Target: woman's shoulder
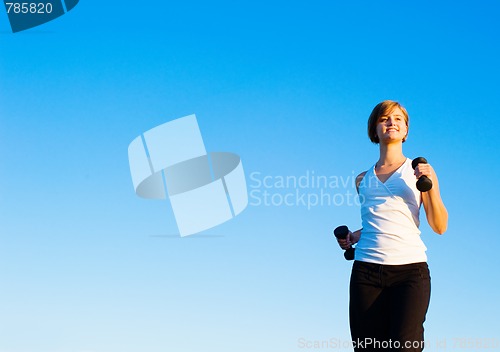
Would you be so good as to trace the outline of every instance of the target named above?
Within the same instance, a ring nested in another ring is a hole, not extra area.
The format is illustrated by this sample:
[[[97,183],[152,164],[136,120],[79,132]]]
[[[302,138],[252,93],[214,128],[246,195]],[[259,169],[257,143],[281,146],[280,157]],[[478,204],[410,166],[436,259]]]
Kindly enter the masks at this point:
[[[360,173],[356,178],[356,184],[357,184],[362,181],[362,180],[368,171],[364,171]]]
[[[356,177],[355,182],[356,188],[359,194],[359,186],[362,181],[364,177],[368,171],[364,171],[362,172]]]

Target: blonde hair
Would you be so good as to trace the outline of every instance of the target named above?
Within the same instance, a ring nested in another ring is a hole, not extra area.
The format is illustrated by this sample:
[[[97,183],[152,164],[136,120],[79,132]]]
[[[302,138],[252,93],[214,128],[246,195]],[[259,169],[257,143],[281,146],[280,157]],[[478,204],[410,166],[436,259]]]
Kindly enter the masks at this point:
[[[409,125],[409,116],[406,109],[398,102],[390,100],[386,100],[376,105],[372,111],[368,120],[368,135],[371,141],[377,145],[380,141],[377,132],[376,128],[380,117],[391,113],[395,108],[399,108],[403,113],[407,128]],[[406,136],[404,137],[403,142],[406,140]]]

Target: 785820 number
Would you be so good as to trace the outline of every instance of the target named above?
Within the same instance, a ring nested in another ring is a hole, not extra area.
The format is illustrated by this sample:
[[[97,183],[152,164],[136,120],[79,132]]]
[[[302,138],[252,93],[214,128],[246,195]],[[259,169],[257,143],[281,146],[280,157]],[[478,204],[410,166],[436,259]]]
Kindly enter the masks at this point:
[[[22,2],[24,3],[10,2],[4,3],[7,7],[7,13],[24,14],[49,14],[53,12],[53,7],[51,3],[33,3],[35,2],[30,3]]]

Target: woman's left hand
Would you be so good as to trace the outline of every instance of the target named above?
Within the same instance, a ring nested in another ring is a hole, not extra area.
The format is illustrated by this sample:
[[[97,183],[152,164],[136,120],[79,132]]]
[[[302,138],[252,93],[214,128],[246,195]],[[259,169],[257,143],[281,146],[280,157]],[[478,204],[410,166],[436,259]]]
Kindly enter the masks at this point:
[[[419,163],[415,169],[414,173],[418,180],[421,176],[427,176],[432,182],[435,178],[435,174],[434,170],[430,164],[427,164]]]

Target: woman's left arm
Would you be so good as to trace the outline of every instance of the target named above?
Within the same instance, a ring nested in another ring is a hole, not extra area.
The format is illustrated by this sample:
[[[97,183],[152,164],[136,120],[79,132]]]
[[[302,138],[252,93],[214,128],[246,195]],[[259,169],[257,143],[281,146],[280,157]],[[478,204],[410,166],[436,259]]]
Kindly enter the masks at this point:
[[[437,176],[434,170],[430,164],[418,164],[415,170],[416,177],[418,178],[424,175],[430,178],[434,186],[429,191],[421,193],[424,207],[428,223],[435,233],[442,235],[447,230],[448,222],[448,213],[440,195],[439,184]]]

